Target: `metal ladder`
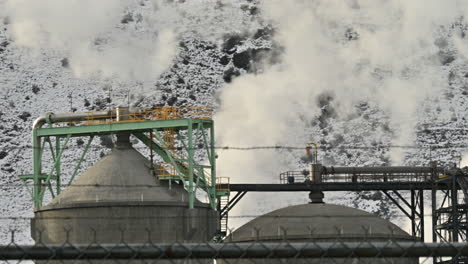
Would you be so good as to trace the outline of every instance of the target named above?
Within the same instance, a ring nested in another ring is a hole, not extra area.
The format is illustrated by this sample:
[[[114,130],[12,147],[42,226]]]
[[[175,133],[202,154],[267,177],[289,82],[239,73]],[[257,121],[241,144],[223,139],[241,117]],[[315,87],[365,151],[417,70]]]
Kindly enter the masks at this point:
[[[224,236],[227,235],[228,225],[228,213],[226,212],[225,214],[221,216],[220,221],[220,230],[221,232]],[[227,196],[221,196],[219,199],[220,204],[220,208],[225,208],[229,203],[229,195],[225,195]]]

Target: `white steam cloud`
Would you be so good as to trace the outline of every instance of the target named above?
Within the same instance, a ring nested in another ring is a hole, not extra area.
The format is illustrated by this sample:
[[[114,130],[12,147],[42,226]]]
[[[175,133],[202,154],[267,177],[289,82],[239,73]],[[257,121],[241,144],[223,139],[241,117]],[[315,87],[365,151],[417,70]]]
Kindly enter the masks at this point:
[[[2,0],[0,4],[0,15],[9,18],[16,44],[33,49],[38,54],[47,49],[67,57],[73,72],[77,78],[99,78],[125,82],[136,82],[136,87],[143,88],[139,92],[149,92],[160,75],[171,66],[178,51],[178,44],[184,34],[192,34],[204,40],[215,41],[227,33],[249,30],[253,23],[247,24],[246,14],[239,7],[226,0],[167,1],[163,0],[85,0]]]
[[[426,98],[447,87],[446,75],[437,56],[438,48],[434,43],[441,26],[448,26],[468,12],[468,1],[415,0],[411,1],[395,0],[298,0],[290,1],[268,0],[261,3],[262,15],[276,27],[275,40],[285,49],[279,64],[266,66],[262,73],[245,75],[236,79],[222,91],[220,112],[216,117],[218,144],[237,146],[279,145],[300,146],[319,139],[310,132],[310,122],[320,115],[317,97],[324,93],[334,96],[333,103],[340,117],[345,118],[358,102],[369,101],[379,105],[389,116],[392,130],[397,131],[393,145],[412,145],[418,107]],[[229,175],[233,182],[275,182],[279,171],[295,169],[271,151],[232,151],[223,152],[219,160],[219,175]],[[393,149],[391,160],[395,165],[402,162],[403,154]]]
[[[16,44],[35,49],[37,51],[47,48],[60,52],[68,56],[71,68],[77,77],[86,78],[98,76],[105,78],[117,78],[123,80],[151,81],[157,78],[171,63],[177,49],[176,36],[172,28],[166,24],[151,23],[143,17],[139,18],[141,27],[129,30],[125,28],[120,22],[125,13],[132,5],[133,1],[111,0],[94,1],[90,0],[48,0],[42,1],[20,0],[11,0],[6,2],[5,7],[6,13],[10,16]],[[153,7],[151,11],[156,17],[159,11]]]
[[[460,168],[468,167],[468,153],[465,153],[461,158],[460,164]]]

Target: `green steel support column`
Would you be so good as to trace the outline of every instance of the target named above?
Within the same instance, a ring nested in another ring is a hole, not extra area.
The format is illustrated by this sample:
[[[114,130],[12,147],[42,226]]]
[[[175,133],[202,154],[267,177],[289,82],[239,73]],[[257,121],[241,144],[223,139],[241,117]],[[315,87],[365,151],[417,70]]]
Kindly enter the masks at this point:
[[[203,128],[203,124],[202,122],[198,122],[197,124],[197,128],[195,140],[195,142],[197,145],[200,139],[201,139],[201,135],[204,131]]]
[[[166,162],[171,163],[174,167],[182,182],[184,186],[184,188],[187,188],[186,185],[180,165],[176,162],[172,156],[172,154],[168,151],[167,147],[164,142],[164,141],[159,135],[157,131],[154,131],[153,135],[156,140],[157,140],[159,144],[163,145],[164,148],[163,148],[161,153],[157,151],[155,147],[156,147],[157,144],[153,144],[153,148],[160,156]]]
[[[57,176],[56,183],[56,194],[59,195],[61,190],[61,156],[58,156],[58,152],[59,154],[61,150],[60,144],[61,140],[61,138],[62,137],[58,136],[56,138],[56,148],[55,153],[57,154],[56,161],[56,178]]]
[[[216,184],[215,180],[216,176],[213,170],[213,159],[212,159],[214,151],[214,140],[211,140],[211,133],[210,135],[210,140],[208,143],[207,134],[207,130],[210,129],[210,134],[211,132],[212,124],[211,122],[207,127],[203,121],[200,125],[204,131],[200,134],[202,135],[206,153],[208,158],[209,164],[209,166],[204,166],[210,169],[210,178],[211,179],[206,179],[207,182],[206,187],[206,191],[210,199],[210,205],[212,209],[216,209]],[[208,185],[208,180],[209,180],[209,184]],[[214,177],[214,182],[213,180]]]
[[[68,185],[70,185],[76,176],[79,168],[80,168],[82,162],[83,162],[85,155],[86,155],[91,143],[94,138],[94,136],[91,136],[89,139],[87,144],[86,145],[84,150],[83,151],[82,155],[81,155],[77,165],[76,166],[70,179],[68,183]]]
[[[211,194],[213,198],[213,202],[212,207],[213,209],[217,207],[216,203],[218,202],[216,198],[216,161],[215,140],[214,125],[212,122],[210,129],[210,150],[211,154],[209,156],[211,168],[211,183],[212,181],[211,188]]]
[[[194,156],[193,135],[193,123],[191,119],[189,119],[188,122],[188,153],[189,169],[188,167],[189,175],[189,183],[188,187],[189,203],[189,208],[192,209],[194,208],[194,204],[195,196],[193,182],[194,184],[193,177],[193,166]]]
[[[33,175],[22,175],[21,179],[35,181],[31,192],[35,209],[39,209],[42,205],[42,201],[47,190],[54,196],[54,193],[59,194],[65,182],[62,182],[61,163],[61,157],[71,137],[78,137],[89,136],[90,138],[77,164],[74,168],[69,184],[73,181],[90,147],[94,135],[105,135],[120,131],[126,131],[131,133],[141,140],[144,144],[151,148],[165,161],[173,165],[189,196],[189,208],[193,208],[196,200],[196,192],[199,187],[208,193],[211,208],[216,208],[218,195],[223,195],[223,192],[216,192],[216,159],[213,121],[188,118],[173,120],[154,120],[150,121],[78,126],[53,127],[33,129]],[[146,136],[145,132],[151,130],[162,131],[166,128],[173,128],[177,130],[187,131],[188,140],[181,139],[185,150],[186,158],[168,150],[163,138],[157,133],[154,141]],[[45,148],[50,148],[52,162],[49,174],[42,174],[42,160]],[[198,163],[195,158],[200,140],[204,140],[204,148],[200,149],[200,154],[207,155],[204,160],[208,159],[210,164],[204,165]],[[56,137],[55,147],[51,141],[50,137]],[[212,175],[207,175],[210,170]],[[210,129],[209,135],[207,129]]]
[[[33,174],[34,178],[33,195],[34,207],[35,209],[39,209],[41,205],[40,199],[39,198],[41,190],[41,181],[39,177],[40,177],[41,173],[41,151],[42,153],[41,144],[41,138],[37,136],[37,130],[33,129]]]
[[[50,171],[50,172],[44,182],[47,184],[49,184],[56,167],[60,160],[60,158],[68,143],[70,138],[71,138],[71,135],[67,135],[66,139],[63,146],[61,148],[59,153],[56,153],[57,157],[57,158]],[[45,189],[39,193],[39,203],[42,204],[42,201],[44,197],[45,191]],[[61,143],[59,142],[58,142],[59,144]],[[53,193],[52,194],[53,196]]]
[[[40,138],[39,142],[41,142],[41,144],[39,144],[41,152],[40,150],[40,159],[42,162],[42,158],[45,151],[43,150],[45,150],[47,141],[46,138],[42,139],[36,132],[36,136]],[[53,148],[51,144],[50,147],[52,152],[53,152]],[[55,158],[54,155],[53,158]]]
[[[45,148],[46,142],[48,146],[49,144],[49,148],[53,162],[54,165],[55,163],[57,158],[56,156],[56,152],[54,151],[54,147],[50,139],[50,136],[48,136],[43,139],[42,152],[42,156],[45,151]],[[53,196],[51,197],[54,197],[54,193],[52,185],[50,181],[45,183],[47,184],[47,187]]]
[[[209,163],[210,163],[210,168],[212,164],[211,154],[212,156],[211,151],[211,140],[209,143],[207,139],[207,134],[205,129],[202,134],[203,136],[204,146],[205,144],[205,150],[207,154]]]
[[[197,169],[197,171],[194,171],[194,179],[196,179],[196,184],[197,188],[199,187],[203,189],[208,193],[208,189],[209,185],[207,182],[205,177],[204,176],[204,171],[202,170],[203,166],[198,164],[194,161],[193,160],[193,164],[194,170]],[[184,138],[178,133],[178,139],[179,139],[188,155],[189,151],[189,147],[186,146],[188,145],[184,142]],[[188,162],[188,160],[185,161]]]
[[[195,163],[195,160],[194,163],[194,171],[196,168],[197,172],[194,174],[197,176],[195,180],[195,185],[194,192],[195,194],[200,186],[200,178],[205,183],[204,186],[207,187],[207,180],[205,174],[204,167],[199,164]],[[196,132],[194,140],[193,140],[196,145],[197,143],[197,150],[198,148],[198,143],[201,137],[201,134],[204,133],[203,127],[203,123],[202,122],[198,122],[196,128]],[[195,153],[195,148],[194,151]]]
[[[49,146],[49,148],[51,152],[51,156],[54,162],[55,162],[56,157],[54,149],[51,141],[49,136],[47,137],[45,137],[43,141],[44,141],[42,149],[44,150],[45,148],[45,143],[47,142]]]

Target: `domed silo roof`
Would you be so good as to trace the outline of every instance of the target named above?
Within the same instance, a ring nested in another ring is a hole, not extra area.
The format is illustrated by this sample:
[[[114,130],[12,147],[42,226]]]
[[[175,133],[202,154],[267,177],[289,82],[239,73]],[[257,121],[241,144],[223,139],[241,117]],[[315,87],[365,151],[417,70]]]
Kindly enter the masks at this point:
[[[195,200],[195,208],[189,210],[188,201],[188,194],[182,185],[173,182],[170,187],[167,181],[162,181],[152,174],[150,163],[146,158],[132,147],[128,139],[128,135],[120,135],[114,148],[110,153],[85,172],[59,195],[47,205],[35,210],[35,217],[31,223],[31,230],[33,239],[48,243],[58,244],[67,242],[83,244],[90,243],[117,243],[123,239],[127,243],[141,243],[149,241],[165,243],[184,242],[205,242],[211,240],[219,227],[218,213],[207,204]]]
[[[333,242],[337,241],[350,242],[385,242],[390,240],[397,241],[416,241],[417,239],[411,236],[394,224],[377,216],[358,209],[338,205],[319,203],[312,203],[286,207],[270,212],[255,219],[240,227],[229,235],[224,242],[250,243],[283,241],[296,242]],[[335,263],[370,263],[375,264],[385,263],[414,264],[418,263],[418,258],[347,258],[336,258],[330,259],[325,258],[321,259],[245,259],[235,263],[258,263],[265,264],[288,263],[292,264],[299,263],[318,263],[322,264]],[[219,260],[218,263],[232,263],[228,260]]]
[[[188,201],[188,197],[187,193],[181,185],[173,183],[169,188],[168,181],[161,181],[151,173],[151,169],[150,162],[140,153],[133,148],[128,141],[120,139],[114,148],[111,152],[86,171],[75,181],[43,209],[72,206],[79,204],[84,204],[88,203],[93,205],[106,203],[110,204],[139,202],[137,203],[154,203],[172,205],[187,205]],[[196,205],[202,205],[198,200]]]
[[[377,216],[361,210],[344,206],[338,205],[319,203],[312,203],[286,207],[270,212],[255,219],[235,230],[227,239],[227,241],[241,242],[246,241],[261,240],[263,241],[284,239],[293,240],[324,240],[340,238],[346,240],[365,239],[378,240],[392,238],[402,240],[414,240],[414,238],[394,224]]]

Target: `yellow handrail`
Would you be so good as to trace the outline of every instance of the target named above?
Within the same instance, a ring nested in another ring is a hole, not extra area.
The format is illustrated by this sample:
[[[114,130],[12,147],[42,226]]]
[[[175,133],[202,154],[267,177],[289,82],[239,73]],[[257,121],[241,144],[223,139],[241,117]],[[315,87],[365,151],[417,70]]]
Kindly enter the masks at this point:
[[[190,118],[194,118],[206,120],[212,120],[213,107],[206,107],[202,106],[198,107],[183,107],[163,106],[147,109],[143,109],[125,114],[121,114],[118,121],[115,111],[110,111],[110,114],[106,116],[96,116],[92,114],[94,112],[86,112],[90,115],[83,121],[63,122],[56,122],[58,123],[91,125],[102,124],[124,123],[129,122],[137,122],[155,120],[172,120]]]
[[[216,180],[216,190],[221,191],[230,191],[230,178],[228,177],[217,177]],[[226,185],[228,187],[226,188],[222,188],[222,185]]]

